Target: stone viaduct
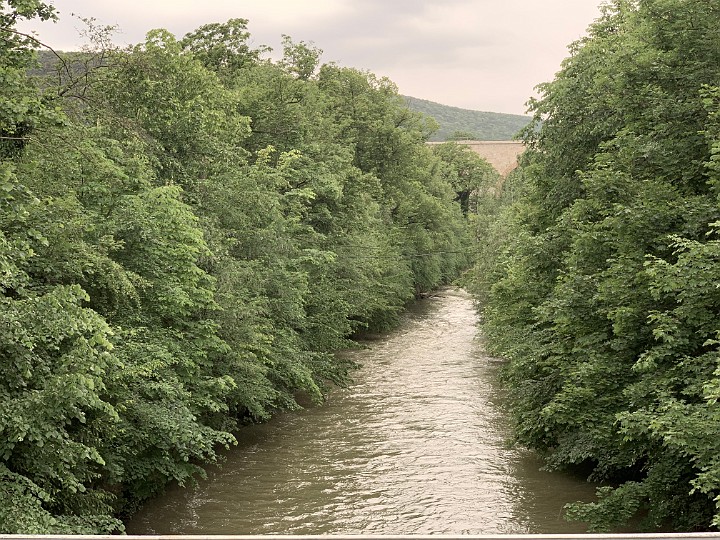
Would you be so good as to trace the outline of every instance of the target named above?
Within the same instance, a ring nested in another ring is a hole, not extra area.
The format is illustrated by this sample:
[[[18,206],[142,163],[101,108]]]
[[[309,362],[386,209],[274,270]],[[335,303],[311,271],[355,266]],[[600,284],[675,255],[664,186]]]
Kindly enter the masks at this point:
[[[500,174],[504,179],[518,164],[518,159],[526,147],[521,141],[484,141],[462,140],[455,142],[468,147],[490,163]],[[436,142],[431,142],[430,144],[443,144]]]

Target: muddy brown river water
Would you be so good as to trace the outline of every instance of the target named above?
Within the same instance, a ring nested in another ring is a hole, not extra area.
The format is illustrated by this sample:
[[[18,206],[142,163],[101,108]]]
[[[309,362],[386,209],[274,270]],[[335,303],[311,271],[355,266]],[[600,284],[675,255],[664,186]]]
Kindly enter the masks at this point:
[[[471,298],[462,290],[446,289],[413,305],[396,331],[365,343],[367,348],[347,353],[362,365],[349,388],[332,391],[326,404],[276,416],[271,422],[243,429],[238,435],[239,445],[228,452],[222,468],[214,468],[193,488],[170,488],[165,495],[150,502],[126,524],[130,534],[429,534],[564,533],[586,532],[581,524],[565,522],[560,515],[565,502],[593,499],[594,487],[572,476],[540,471],[541,463],[529,452],[507,446],[508,421],[500,406],[503,391],[497,381],[499,361],[486,355],[477,333],[477,318]]]

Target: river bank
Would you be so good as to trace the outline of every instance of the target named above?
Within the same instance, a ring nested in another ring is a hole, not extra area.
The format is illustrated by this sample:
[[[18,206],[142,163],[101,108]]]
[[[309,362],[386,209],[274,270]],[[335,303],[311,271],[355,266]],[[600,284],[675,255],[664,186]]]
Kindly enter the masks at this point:
[[[210,470],[208,479],[189,489],[171,488],[166,495],[150,502],[126,524],[130,534],[459,534],[585,532],[583,525],[564,522],[560,514],[564,502],[592,498],[593,487],[574,477],[539,471],[540,462],[533,454],[508,447],[509,428],[500,404],[503,392],[497,383],[500,361],[486,355],[477,336],[477,318],[471,298],[462,290],[444,289],[437,295],[414,303],[397,329],[381,338],[365,341],[366,349],[343,352],[362,365],[349,388],[333,391],[325,405],[280,415],[267,423],[242,429],[239,446],[228,452],[223,467]]]

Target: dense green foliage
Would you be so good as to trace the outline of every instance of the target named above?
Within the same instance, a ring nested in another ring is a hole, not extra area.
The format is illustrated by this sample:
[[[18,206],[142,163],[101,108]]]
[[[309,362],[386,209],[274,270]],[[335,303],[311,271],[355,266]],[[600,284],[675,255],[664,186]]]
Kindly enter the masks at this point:
[[[512,140],[530,123],[531,118],[526,116],[501,113],[478,111],[443,105],[430,101],[406,96],[405,99],[412,110],[426,115],[434,119],[439,127],[428,140],[436,142],[467,139],[472,140]]]
[[[150,31],[145,42],[123,51],[108,49],[103,29],[91,29],[102,49],[63,57],[55,75],[40,82],[29,77],[35,43],[13,30],[19,17],[52,17],[52,10],[38,0],[2,0],[0,24],[0,345],[0,533],[107,533],[123,530],[118,517],[172,481],[182,484],[202,473],[202,465],[218,459],[217,450],[234,442],[233,430],[241,423],[266,419],[276,410],[298,407],[296,396],[303,394],[321,402],[330,383],[344,384],[352,366],[332,355],[357,332],[391,326],[408,299],[452,279],[471,264],[468,229],[460,204],[474,180],[464,178],[458,161],[436,154],[424,144],[431,127],[422,116],[410,111],[391,82],[357,70],[319,64],[320,50],[285,37],[283,60],[274,63],[263,58],[264,49],[253,49],[244,19],[205,26],[180,39],[163,30]]]
[[[588,36],[575,43],[555,80],[541,86],[541,98],[531,103],[536,123],[525,132],[529,147],[523,166],[507,184],[502,206],[484,226],[484,250],[474,283],[485,304],[485,325],[491,346],[510,360],[505,376],[511,389],[518,441],[546,454],[548,468],[581,468],[605,484],[596,503],[569,505],[569,516],[602,531],[640,517],[644,529],[708,530],[720,527],[720,277],[719,206],[720,166],[720,1],[618,0],[606,4],[603,16],[590,27]]]

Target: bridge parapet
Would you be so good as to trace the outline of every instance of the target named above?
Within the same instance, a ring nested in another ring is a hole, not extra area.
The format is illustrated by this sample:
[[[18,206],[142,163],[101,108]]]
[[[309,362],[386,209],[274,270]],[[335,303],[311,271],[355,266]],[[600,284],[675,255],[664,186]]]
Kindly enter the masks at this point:
[[[698,533],[653,533],[631,534],[503,534],[481,535],[451,535],[447,534],[427,535],[366,535],[362,534],[346,535],[204,535],[128,535],[124,536],[110,535],[22,535],[0,534],[0,540],[116,540],[120,537],[124,540],[720,540],[720,533],[710,532]]]

